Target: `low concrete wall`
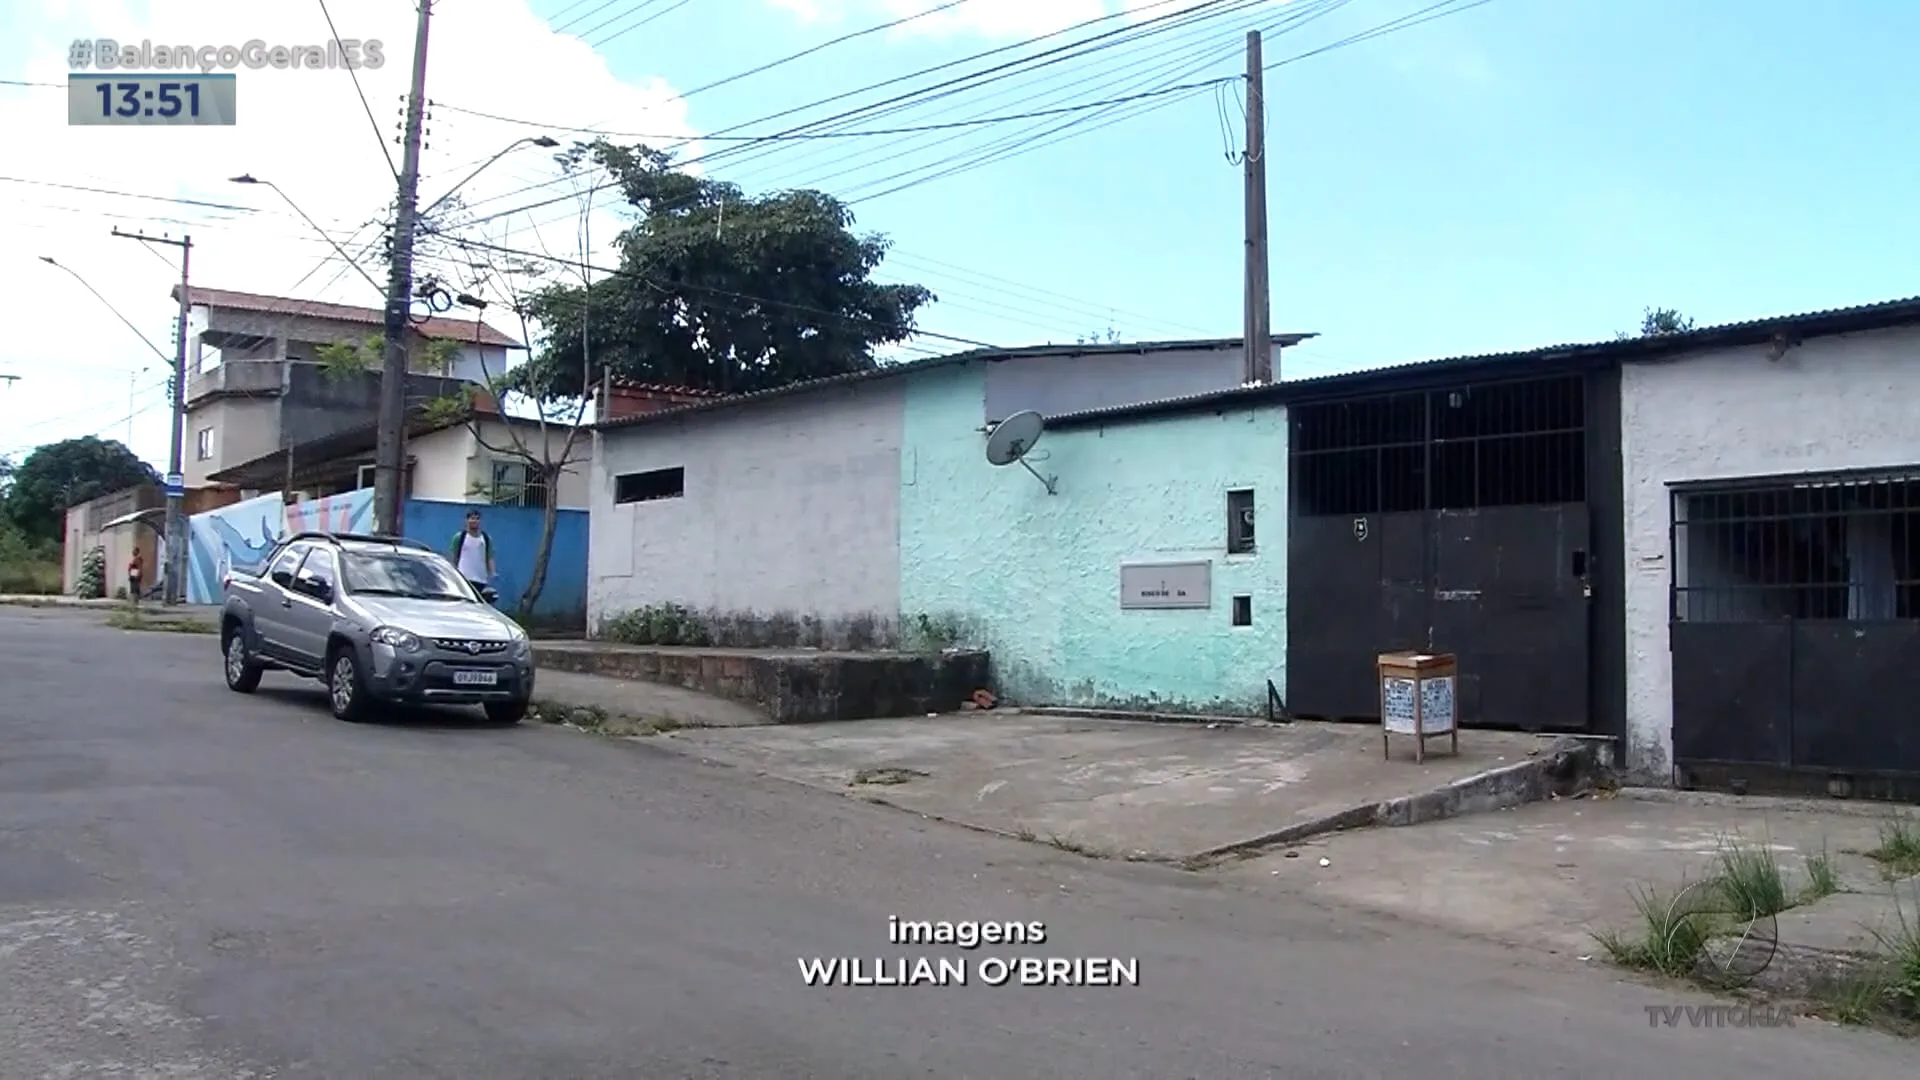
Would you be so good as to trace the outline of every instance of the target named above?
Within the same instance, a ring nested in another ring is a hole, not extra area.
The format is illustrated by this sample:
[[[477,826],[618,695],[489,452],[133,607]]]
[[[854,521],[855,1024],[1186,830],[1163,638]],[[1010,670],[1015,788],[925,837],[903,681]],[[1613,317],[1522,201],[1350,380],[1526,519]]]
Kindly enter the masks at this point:
[[[757,708],[776,724],[885,718],[955,710],[976,690],[989,686],[989,658],[986,652],[896,653],[767,652],[740,650],[604,645],[572,642],[535,644],[537,663],[551,669],[679,686]]]

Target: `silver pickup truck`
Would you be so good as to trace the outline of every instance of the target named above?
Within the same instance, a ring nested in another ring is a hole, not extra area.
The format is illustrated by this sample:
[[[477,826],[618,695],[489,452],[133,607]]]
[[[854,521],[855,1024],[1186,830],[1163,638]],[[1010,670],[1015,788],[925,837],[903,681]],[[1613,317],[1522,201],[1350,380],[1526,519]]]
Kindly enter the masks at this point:
[[[509,725],[524,718],[534,687],[536,665],[525,630],[491,606],[493,595],[479,595],[445,558],[412,539],[354,534],[302,532],[279,542],[258,573],[232,571],[222,583],[221,641],[227,686],[238,693],[253,693],[266,670],[282,670],[325,682],[334,716],[349,721],[363,719],[382,702],[483,706],[489,720]]]

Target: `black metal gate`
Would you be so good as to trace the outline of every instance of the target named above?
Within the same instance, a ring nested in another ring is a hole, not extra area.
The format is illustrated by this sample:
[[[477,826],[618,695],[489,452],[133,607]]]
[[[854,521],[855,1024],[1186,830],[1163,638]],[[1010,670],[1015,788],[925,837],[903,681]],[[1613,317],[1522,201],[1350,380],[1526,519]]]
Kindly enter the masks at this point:
[[[1759,776],[1775,771],[1866,777],[1920,778],[1920,716],[1912,707],[1920,697],[1920,469],[1886,473],[1766,478],[1704,487],[1676,486],[1672,498],[1670,621],[1674,758],[1686,784],[1695,776]]]
[[[1585,382],[1577,376],[1477,385],[1293,407],[1292,502],[1289,543],[1289,706],[1297,716],[1378,717],[1375,659],[1383,650],[1414,649],[1454,653],[1460,659],[1459,712],[1462,725],[1538,730],[1584,730],[1589,724],[1589,516],[1585,497]]]

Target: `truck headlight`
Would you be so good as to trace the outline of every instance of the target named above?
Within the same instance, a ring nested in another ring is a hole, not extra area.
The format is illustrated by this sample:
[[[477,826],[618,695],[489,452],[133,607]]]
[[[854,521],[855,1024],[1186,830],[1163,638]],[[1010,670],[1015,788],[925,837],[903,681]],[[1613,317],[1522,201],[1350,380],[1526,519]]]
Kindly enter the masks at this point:
[[[423,647],[422,639],[411,633],[394,627],[382,626],[372,632],[370,639],[373,643],[387,646],[401,652],[419,652]]]

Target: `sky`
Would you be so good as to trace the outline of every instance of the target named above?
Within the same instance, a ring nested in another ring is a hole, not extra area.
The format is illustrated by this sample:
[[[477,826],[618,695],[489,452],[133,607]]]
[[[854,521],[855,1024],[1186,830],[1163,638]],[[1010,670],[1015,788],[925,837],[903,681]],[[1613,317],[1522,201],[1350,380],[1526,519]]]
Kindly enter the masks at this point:
[[[548,151],[522,144],[460,182],[518,139],[608,137],[670,148],[693,168],[757,191],[817,187],[850,202],[860,231],[883,232],[895,245],[875,278],[924,284],[936,294],[906,355],[1053,342],[1238,337],[1241,315],[1245,38],[1264,31],[1273,328],[1322,335],[1282,357],[1284,378],[1609,337],[1636,327],[1646,306],[1675,307],[1705,325],[1920,294],[1920,104],[1908,51],[1920,35],[1920,4],[1889,0],[1811,7],[1796,0],[1450,0],[1431,21],[1351,42],[1437,0],[1225,0],[1176,22],[1189,0],[439,0],[431,24],[423,202],[458,185],[475,223],[463,236],[543,255],[555,279],[615,262],[608,246],[623,222],[610,196],[560,174]],[[112,236],[114,230],[193,237],[191,279],[203,286],[379,306],[376,222],[393,199],[401,101],[413,52],[413,6],[388,0],[201,0],[192,5],[86,0],[12,0],[0,40],[0,80],[0,117],[12,149],[0,159],[0,284],[16,306],[0,364],[0,456],[84,434],[121,439],[159,468],[169,444],[162,354],[170,355],[178,250]],[[236,126],[147,129],[67,126],[68,43],[78,37],[193,45],[322,44],[337,36],[384,43],[375,71],[242,71]],[[919,127],[1083,105],[1199,83],[1198,88],[1050,116],[920,132],[741,143],[1025,56],[1128,27],[1104,48],[873,112],[840,129]],[[443,243],[424,247],[419,269],[496,299],[499,284]],[[945,9],[737,79],[771,61],[938,6]],[[279,187],[230,183],[247,173]]]

